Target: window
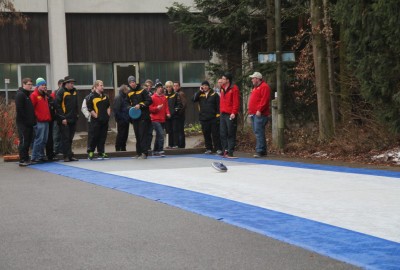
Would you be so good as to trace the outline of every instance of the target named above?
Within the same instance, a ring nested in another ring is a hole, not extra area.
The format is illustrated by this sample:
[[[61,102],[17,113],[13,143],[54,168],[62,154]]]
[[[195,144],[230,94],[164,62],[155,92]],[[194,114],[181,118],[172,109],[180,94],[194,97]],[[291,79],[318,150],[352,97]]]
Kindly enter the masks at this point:
[[[76,85],[83,86],[89,86],[91,87],[94,83],[94,77],[95,77],[93,72],[94,68],[93,69],[94,64],[69,64],[68,68],[69,70],[69,76],[70,76],[76,80]]]
[[[164,84],[167,81],[179,81],[179,62],[143,62],[139,64],[139,75],[141,79],[140,83],[143,83],[146,79],[151,79],[154,83],[157,78]]]
[[[202,83],[201,82],[205,80],[205,62],[182,62],[180,72],[181,70],[182,86],[197,86]]]
[[[28,77],[32,79],[33,83],[34,85],[35,83],[37,78],[41,77],[47,80],[47,74],[46,65],[21,65],[21,80]]]
[[[205,66],[206,62],[143,62],[139,64],[139,72],[141,80],[141,84],[144,80],[149,79],[155,81],[155,79],[159,79],[163,84],[167,81],[180,81],[183,86],[189,87],[194,86],[198,86],[205,78],[206,73],[205,70]]]
[[[17,89],[19,85],[18,76],[18,65],[16,64],[0,64],[0,89],[5,89],[5,79],[10,79],[10,82],[8,86],[8,89]]]
[[[104,84],[105,87],[112,87],[113,85],[113,68],[112,64],[102,63],[100,64],[96,64],[96,80],[102,80]]]

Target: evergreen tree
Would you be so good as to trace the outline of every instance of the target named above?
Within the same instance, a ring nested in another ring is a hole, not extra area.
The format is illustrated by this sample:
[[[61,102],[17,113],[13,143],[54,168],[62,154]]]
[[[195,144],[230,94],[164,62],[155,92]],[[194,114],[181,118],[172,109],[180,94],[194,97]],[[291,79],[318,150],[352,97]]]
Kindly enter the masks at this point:
[[[400,9],[398,0],[363,0],[359,1],[343,0],[338,0],[336,5],[335,18],[341,25],[343,30],[342,43],[346,45],[346,56],[349,66],[348,70],[352,70],[359,82],[362,96],[374,107],[379,116],[395,130],[400,131],[399,111],[400,107]]]

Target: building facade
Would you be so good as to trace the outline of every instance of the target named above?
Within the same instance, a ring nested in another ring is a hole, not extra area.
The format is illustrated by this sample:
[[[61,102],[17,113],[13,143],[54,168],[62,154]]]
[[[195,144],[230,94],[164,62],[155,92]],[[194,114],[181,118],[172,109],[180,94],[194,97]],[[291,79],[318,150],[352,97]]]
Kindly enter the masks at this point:
[[[44,77],[48,82],[48,88],[57,89],[57,80],[69,75],[77,80],[76,87],[80,91],[79,98],[83,99],[96,79],[103,80],[108,94],[113,98],[119,86],[126,81],[129,75],[135,75],[140,83],[148,79],[160,79],[163,83],[167,80],[179,81],[189,97],[205,78],[205,66],[211,56],[207,50],[193,50],[188,39],[175,31],[169,23],[166,13],[167,7],[172,5],[174,1],[166,0],[48,0],[14,0],[15,7],[30,18],[26,29],[10,24],[0,28],[0,88],[3,93],[6,87],[5,82],[6,77],[11,82],[7,85],[10,95],[20,86],[21,79],[25,77]],[[197,114],[192,106],[188,109],[188,122],[195,122]],[[192,1],[180,0],[187,5],[191,5]],[[84,122],[81,118],[80,129],[84,128]]]

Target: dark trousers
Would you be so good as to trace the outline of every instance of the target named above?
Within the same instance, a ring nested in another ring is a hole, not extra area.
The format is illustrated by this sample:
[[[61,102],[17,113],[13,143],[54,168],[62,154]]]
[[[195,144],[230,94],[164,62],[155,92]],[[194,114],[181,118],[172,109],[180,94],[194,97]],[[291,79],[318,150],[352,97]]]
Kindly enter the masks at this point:
[[[73,157],[72,146],[73,139],[76,131],[76,124],[69,124],[65,125],[61,124],[60,126],[59,124],[61,134],[61,138],[63,149],[63,154],[64,158],[69,158]]]
[[[129,133],[129,129],[130,123],[128,122],[117,122],[117,133],[115,147],[116,151],[126,151],[126,146]]]
[[[52,132],[54,145],[54,152],[57,154],[62,153],[63,150],[61,136],[60,125],[55,121],[53,121],[53,130],[49,129],[49,133]]]
[[[151,122],[149,126],[148,125],[147,140],[147,144],[148,142],[147,149],[150,150],[151,150],[151,145],[153,138],[153,126]]]
[[[97,153],[101,154],[105,153],[105,144],[107,136],[108,126],[108,121],[106,122],[98,121],[92,118],[89,127],[91,135],[91,137],[89,145],[89,152],[94,152],[97,147]]]
[[[221,145],[223,149],[222,150],[227,152],[232,155],[234,151],[236,144],[237,121],[237,117],[231,120],[230,118],[230,114],[222,113],[220,117],[220,135]]]
[[[150,124],[151,126],[151,120],[149,119],[141,119],[137,120],[133,120],[133,126],[136,139],[136,151],[137,155],[145,154],[148,155],[148,129]]]
[[[20,162],[29,161],[29,149],[33,139],[33,127],[27,127],[22,123],[17,123],[17,126],[19,138],[19,147],[18,145],[19,156]]]
[[[48,159],[53,159],[55,155],[54,152],[54,144],[53,137],[54,121],[50,121],[49,124],[49,129],[48,136],[46,144],[46,155]]]
[[[180,148],[185,148],[186,143],[185,142],[185,133],[184,129],[185,121],[185,117],[183,116],[179,116],[179,118],[177,118],[175,123],[176,127],[177,135],[177,146]]]
[[[218,151],[216,150],[221,150],[220,136],[219,133],[219,119],[215,118],[210,120],[204,121],[200,121],[202,129],[202,131],[205,141],[205,146],[207,150]]]
[[[178,146],[177,145],[177,137],[178,139],[177,133],[178,132],[174,131],[174,120],[176,121],[176,119],[171,119],[167,119],[165,124],[166,132],[168,135],[168,147]]]

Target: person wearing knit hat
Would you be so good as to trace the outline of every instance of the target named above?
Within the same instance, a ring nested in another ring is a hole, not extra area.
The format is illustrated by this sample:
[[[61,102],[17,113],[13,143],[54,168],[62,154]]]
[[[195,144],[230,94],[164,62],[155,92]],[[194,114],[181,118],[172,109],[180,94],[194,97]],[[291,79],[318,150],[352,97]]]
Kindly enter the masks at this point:
[[[137,156],[134,158],[143,159],[147,159],[148,153],[148,139],[147,133],[151,124],[151,120],[150,116],[149,107],[152,103],[152,99],[147,91],[143,91],[136,83],[136,78],[133,76],[129,76],[128,79],[129,84],[129,88],[128,99],[131,107],[133,107],[138,110],[141,110],[141,115],[139,119],[133,119],[132,122],[136,139],[136,152]]]
[[[131,75],[131,76],[128,77],[128,84],[132,83],[130,82],[135,82],[136,84],[136,78],[135,77]]]
[[[208,85],[206,86],[210,87],[210,85],[208,81],[203,81],[201,85],[203,86],[204,85]]]
[[[30,96],[31,101],[33,105],[34,109],[35,116],[37,120],[37,123],[34,127],[34,132],[35,136],[32,149],[32,155],[31,160],[34,162],[40,162],[47,161],[47,158],[45,154],[45,149],[48,138],[49,130],[49,123],[52,119],[49,105],[46,85],[46,81],[42,78],[37,78],[36,83],[36,87],[34,91]]]
[[[37,88],[38,87],[42,85],[47,85],[47,83],[43,78],[39,77],[38,79],[37,77],[36,84]]]

